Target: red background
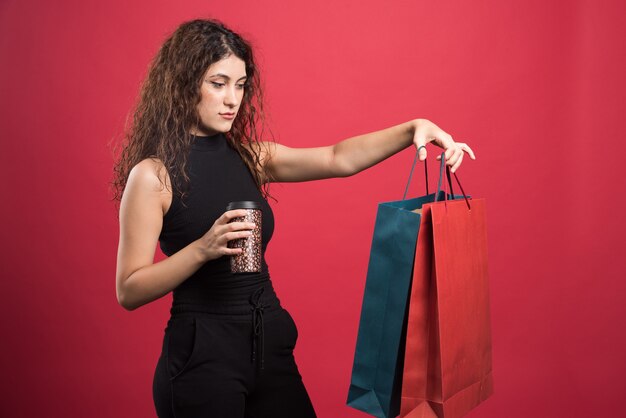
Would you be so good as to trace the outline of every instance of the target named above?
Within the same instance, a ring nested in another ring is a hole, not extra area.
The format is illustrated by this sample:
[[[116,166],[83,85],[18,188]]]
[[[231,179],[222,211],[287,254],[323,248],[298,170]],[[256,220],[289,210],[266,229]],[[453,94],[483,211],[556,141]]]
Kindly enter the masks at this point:
[[[116,304],[115,267],[119,228],[109,186],[113,162],[109,141],[121,131],[149,62],[167,35],[182,21],[198,17],[218,17],[254,44],[265,81],[270,122],[279,142],[292,147],[321,146],[420,117],[429,119],[475,150],[477,161],[466,158],[458,174],[468,194],[487,198],[495,395],[469,414],[476,417],[583,417],[620,415],[626,367],[626,341],[619,324],[625,320],[624,237],[623,125],[626,91],[624,3],[620,1],[453,1],[235,2],[105,1],[23,2],[4,0],[0,3],[1,191],[3,301],[0,323],[1,416],[154,417],[151,385],[171,295],[129,313]],[[266,256],[281,302],[292,312],[300,332],[295,356],[320,418],[366,416],[345,406],[377,203],[402,198],[415,149],[409,148],[351,178],[272,185],[276,228]],[[421,167],[410,186],[410,197],[423,194],[424,187]],[[433,168],[436,148],[428,147]]]

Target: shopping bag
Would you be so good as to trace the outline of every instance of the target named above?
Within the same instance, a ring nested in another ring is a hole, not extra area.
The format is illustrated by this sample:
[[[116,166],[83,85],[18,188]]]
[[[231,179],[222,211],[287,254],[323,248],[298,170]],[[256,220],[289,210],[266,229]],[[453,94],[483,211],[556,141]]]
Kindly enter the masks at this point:
[[[486,217],[485,199],[464,196],[463,200],[447,200],[444,192],[444,200],[424,205],[416,249],[407,325],[400,417],[415,418],[452,418],[461,417],[493,394],[491,330],[487,262]],[[448,179],[451,186],[449,170]]]
[[[396,417],[400,410],[401,380],[403,367],[404,337],[408,300],[416,245],[421,219],[420,210],[425,203],[433,203],[437,194],[428,194],[419,198],[405,199],[417,157],[417,152],[402,200],[379,203],[374,228],[363,299],[347,405],[377,417]],[[439,192],[439,199],[444,199],[443,192]]]

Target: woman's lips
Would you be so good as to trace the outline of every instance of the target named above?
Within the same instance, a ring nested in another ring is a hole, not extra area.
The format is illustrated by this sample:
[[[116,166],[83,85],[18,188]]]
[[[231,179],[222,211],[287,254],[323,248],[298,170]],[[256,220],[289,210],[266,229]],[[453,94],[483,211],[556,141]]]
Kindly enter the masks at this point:
[[[234,119],[235,115],[234,113],[232,114],[219,114],[224,118],[230,120]]]

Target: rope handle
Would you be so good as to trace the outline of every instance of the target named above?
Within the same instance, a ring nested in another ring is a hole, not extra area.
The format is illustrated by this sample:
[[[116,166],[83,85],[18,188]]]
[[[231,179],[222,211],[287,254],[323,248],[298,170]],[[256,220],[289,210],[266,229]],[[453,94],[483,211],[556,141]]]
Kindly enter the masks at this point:
[[[444,165],[446,168],[446,175],[450,186],[451,192],[454,201],[454,196],[452,192],[452,185],[449,167],[445,165],[445,152],[442,152],[441,156],[440,171],[440,175],[438,185],[437,192],[435,196],[435,202],[439,201],[438,200],[439,191],[441,190],[442,179],[443,175],[443,171]],[[460,182],[456,173],[453,173],[458,185],[465,200],[469,210],[471,210],[471,206],[462,186]],[[444,198],[447,206],[447,194],[444,189]]]
[[[408,179],[404,194],[402,200],[405,200],[411,180],[413,172],[415,165],[418,160],[418,157],[419,151],[422,147],[425,148],[424,144],[423,146],[418,147],[415,157],[414,161],[411,168]],[[429,193],[428,182],[428,173],[426,161],[424,165],[425,175],[425,179],[426,195],[430,194]]]

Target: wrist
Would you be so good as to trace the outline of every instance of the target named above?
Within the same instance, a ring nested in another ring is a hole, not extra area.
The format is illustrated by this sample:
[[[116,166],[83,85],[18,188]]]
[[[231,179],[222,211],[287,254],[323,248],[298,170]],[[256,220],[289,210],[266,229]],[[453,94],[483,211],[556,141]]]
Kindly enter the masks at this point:
[[[431,143],[435,139],[432,135],[432,122],[426,119],[422,118],[412,120],[414,129],[413,134],[415,135],[419,129],[421,131],[421,135],[424,139],[424,145]]]
[[[421,123],[422,119],[418,119],[411,120],[410,126],[411,128],[411,134],[414,136],[417,131]]]
[[[415,140],[416,134],[418,130],[422,123],[423,119],[414,119],[409,121],[405,123],[405,132],[403,136],[406,138],[406,144],[405,142],[406,147],[413,145]]]
[[[421,118],[420,118],[412,120],[413,124],[412,123],[413,131],[413,135],[415,135],[418,131],[418,130],[422,132],[422,133],[427,131],[428,120]],[[427,137],[425,139],[427,143],[430,142],[431,138]]]
[[[203,264],[210,260],[209,256],[200,239],[199,240],[193,241],[190,245],[194,258],[198,263]]]

